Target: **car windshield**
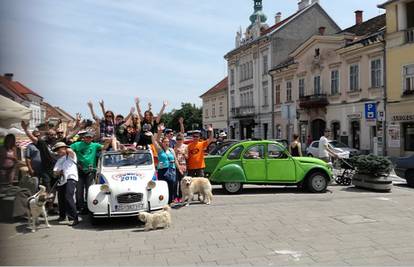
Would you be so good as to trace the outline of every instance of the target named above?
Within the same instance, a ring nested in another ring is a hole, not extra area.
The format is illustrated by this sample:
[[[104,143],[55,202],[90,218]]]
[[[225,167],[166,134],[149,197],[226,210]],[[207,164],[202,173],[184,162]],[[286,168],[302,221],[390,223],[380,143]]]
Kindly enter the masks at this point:
[[[221,144],[215,147],[211,150],[209,154],[212,155],[217,155],[221,156],[226,153],[231,146],[237,142],[227,142],[222,144]]]
[[[152,157],[150,153],[124,153],[122,154],[107,154],[103,156],[103,166],[106,167],[114,167],[135,166],[147,166],[152,164]]]
[[[330,142],[330,144],[335,148],[346,148],[349,147],[345,144],[338,141],[334,141],[336,140]]]

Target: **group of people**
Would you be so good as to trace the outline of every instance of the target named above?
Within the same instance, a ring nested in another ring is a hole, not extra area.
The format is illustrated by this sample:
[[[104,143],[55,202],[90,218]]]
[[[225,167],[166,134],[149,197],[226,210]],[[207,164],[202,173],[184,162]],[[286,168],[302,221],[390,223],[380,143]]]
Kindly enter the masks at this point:
[[[55,196],[57,191],[59,220],[64,224],[75,225],[79,223],[78,214],[83,214],[87,212],[87,193],[96,176],[97,159],[101,151],[106,150],[143,149],[151,149],[154,156],[159,180],[164,180],[168,183],[169,191],[169,203],[181,202],[180,179],[186,175],[193,176],[204,176],[204,152],[213,140],[213,127],[208,128],[209,138],[203,141],[201,131],[192,131],[192,142],[184,145],[184,118],[179,119],[180,132],[176,134],[172,129],[165,128],[161,121],[161,117],[168,103],[164,102],[161,110],[156,117],[151,110],[151,103],[142,115],[138,98],[135,98],[135,105],[126,117],[120,114],[116,115],[111,111],[106,109],[103,101],[99,102],[103,117],[96,116],[92,102],[87,103],[94,121],[82,120],[80,114],[76,114],[76,120],[66,133],[57,126],[51,128],[47,128],[43,136],[39,130],[29,131],[27,123],[22,121],[21,126],[32,143],[28,145],[25,151],[25,160],[30,175],[39,178],[39,182],[46,187],[49,193]],[[11,183],[15,174],[13,166],[17,161],[15,138],[12,134],[4,139],[4,152],[0,151],[1,172],[2,178]],[[48,203],[48,209],[50,213],[57,212],[52,203]]]

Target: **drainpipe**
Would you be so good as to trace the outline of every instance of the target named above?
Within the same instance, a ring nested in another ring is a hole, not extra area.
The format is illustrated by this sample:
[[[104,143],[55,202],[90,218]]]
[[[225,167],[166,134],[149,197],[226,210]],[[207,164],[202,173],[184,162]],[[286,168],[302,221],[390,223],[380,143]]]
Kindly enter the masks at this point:
[[[268,73],[271,77],[271,117],[272,139],[275,139],[275,127],[274,110],[274,78],[272,73],[270,72],[272,71],[268,71]]]
[[[384,44],[383,54],[384,68],[384,76],[383,74],[384,80],[384,99],[383,97],[384,105],[384,116],[383,135],[383,155],[386,156],[388,155],[387,146],[387,135],[386,137],[387,131],[387,101],[387,66],[386,47],[386,42],[385,35],[386,37],[386,32],[384,32],[383,42]]]

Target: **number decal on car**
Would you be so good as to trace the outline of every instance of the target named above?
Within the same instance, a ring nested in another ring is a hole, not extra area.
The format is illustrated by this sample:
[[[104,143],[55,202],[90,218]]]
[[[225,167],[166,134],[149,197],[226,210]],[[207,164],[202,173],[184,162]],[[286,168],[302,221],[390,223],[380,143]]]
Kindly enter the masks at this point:
[[[125,173],[123,174],[117,174],[112,176],[112,180],[113,179],[117,181],[123,182],[132,181],[138,181],[138,179],[143,177],[143,175],[138,173]]]

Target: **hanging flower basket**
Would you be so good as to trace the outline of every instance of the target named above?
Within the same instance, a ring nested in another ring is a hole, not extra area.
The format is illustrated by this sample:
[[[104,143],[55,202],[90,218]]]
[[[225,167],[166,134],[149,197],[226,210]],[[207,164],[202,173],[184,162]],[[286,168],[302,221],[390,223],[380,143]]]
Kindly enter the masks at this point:
[[[369,155],[362,155],[350,159],[350,163],[353,165],[356,170],[356,174],[353,176],[352,183],[354,186],[377,191],[384,191],[388,192],[392,190],[392,180],[388,177],[393,168],[392,163],[386,158],[381,156]]]

